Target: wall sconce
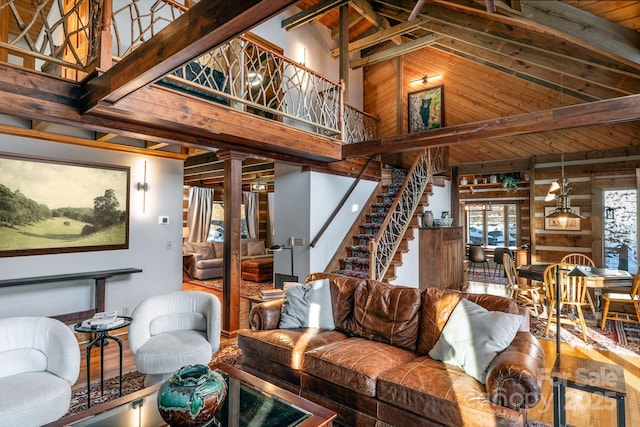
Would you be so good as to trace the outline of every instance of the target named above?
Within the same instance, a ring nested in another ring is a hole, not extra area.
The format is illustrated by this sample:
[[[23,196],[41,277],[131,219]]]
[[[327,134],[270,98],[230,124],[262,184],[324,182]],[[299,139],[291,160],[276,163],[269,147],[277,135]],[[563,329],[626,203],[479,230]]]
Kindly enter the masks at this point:
[[[412,84],[420,83],[422,84],[426,84],[430,82],[435,80],[439,80],[442,76],[439,74],[435,74],[430,76],[425,76],[419,79],[413,80],[409,82]]]
[[[250,191],[253,192],[267,192],[268,190],[268,184],[266,183],[261,182],[260,178],[258,178],[258,179],[251,183],[250,186]]]
[[[615,209],[617,208],[607,207],[605,210],[605,218],[611,220],[615,219]]]
[[[143,199],[142,212],[145,213],[146,209],[146,193],[147,193],[149,189],[149,185],[147,181],[147,162],[145,161],[144,163],[144,167],[143,182],[138,182],[137,185],[137,190],[143,192]]]

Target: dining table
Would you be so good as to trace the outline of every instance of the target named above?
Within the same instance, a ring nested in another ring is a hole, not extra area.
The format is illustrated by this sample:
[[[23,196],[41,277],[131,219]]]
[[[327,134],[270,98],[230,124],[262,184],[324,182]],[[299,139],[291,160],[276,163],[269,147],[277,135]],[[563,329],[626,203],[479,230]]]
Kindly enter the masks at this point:
[[[587,294],[588,301],[595,318],[598,319],[600,314],[600,298],[603,288],[619,288],[630,287],[632,284],[633,277],[629,272],[625,270],[597,267],[579,266],[578,274],[587,276],[587,286],[594,289],[595,303],[589,292]],[[548,266],[552,265],[552,263],[536,263],[517,267],[518,277],[534,281],[544,282],[544,272]]]

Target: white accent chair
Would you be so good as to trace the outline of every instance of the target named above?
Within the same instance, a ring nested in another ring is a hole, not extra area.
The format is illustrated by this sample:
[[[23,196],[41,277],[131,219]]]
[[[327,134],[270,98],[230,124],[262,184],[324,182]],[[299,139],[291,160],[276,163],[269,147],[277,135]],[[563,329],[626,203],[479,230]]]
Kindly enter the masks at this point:
[[[137,370],[145,376],[145,386],[149,386],[165,380],[181,367],[190,364],[208,364],[220,345],[221,321],[221,303],[215,295],[197,291],[178,291],[151,297],[141,302],[132,313],[133,320],[129,328],[129,345],[134,356]]]
[[[57,320],[45,317],[11,317],[0,319],[0,397],[0,426],[14,427],[39,426],[55,421],[64,416],[70,407],[72,386],[78,378],[80,367],[80,351],[79,344],[74,334],[68,326]]]

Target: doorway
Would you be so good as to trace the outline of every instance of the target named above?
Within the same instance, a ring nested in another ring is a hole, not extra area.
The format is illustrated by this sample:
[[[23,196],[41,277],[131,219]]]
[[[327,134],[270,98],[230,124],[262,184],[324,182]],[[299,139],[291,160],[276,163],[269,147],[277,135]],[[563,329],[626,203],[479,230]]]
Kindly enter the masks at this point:
[[[621,190],[604,190],[604,198],[603,233],[605,267],[610,268],[625,270],[632,274],[636,274],[637,268],[637,210],[638,202],[636,189],[623,189]]]

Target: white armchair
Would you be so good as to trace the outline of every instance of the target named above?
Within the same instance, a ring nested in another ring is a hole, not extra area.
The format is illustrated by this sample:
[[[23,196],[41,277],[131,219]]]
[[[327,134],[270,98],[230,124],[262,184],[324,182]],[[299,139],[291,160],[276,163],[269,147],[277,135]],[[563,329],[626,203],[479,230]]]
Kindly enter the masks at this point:
[[[70,406],[71,388],[78,378],[80,367],[80,351],[78,341],[69,327],[57,320],[44,317],[13,317],[0,319],[0,396],[0,426],[38,426],[55,421],[63,416]]]
[[[145,387],[165,380],[181,367],[190,364],[208,364],[213,354],[219,349],[221,328],[221,303],[215,295],[197,291],[178,291],[151,297],[141,302],[132,313],[133,320],[129,328],[129,345],[135,357],[136,367],[139,372],[146,375]]]

